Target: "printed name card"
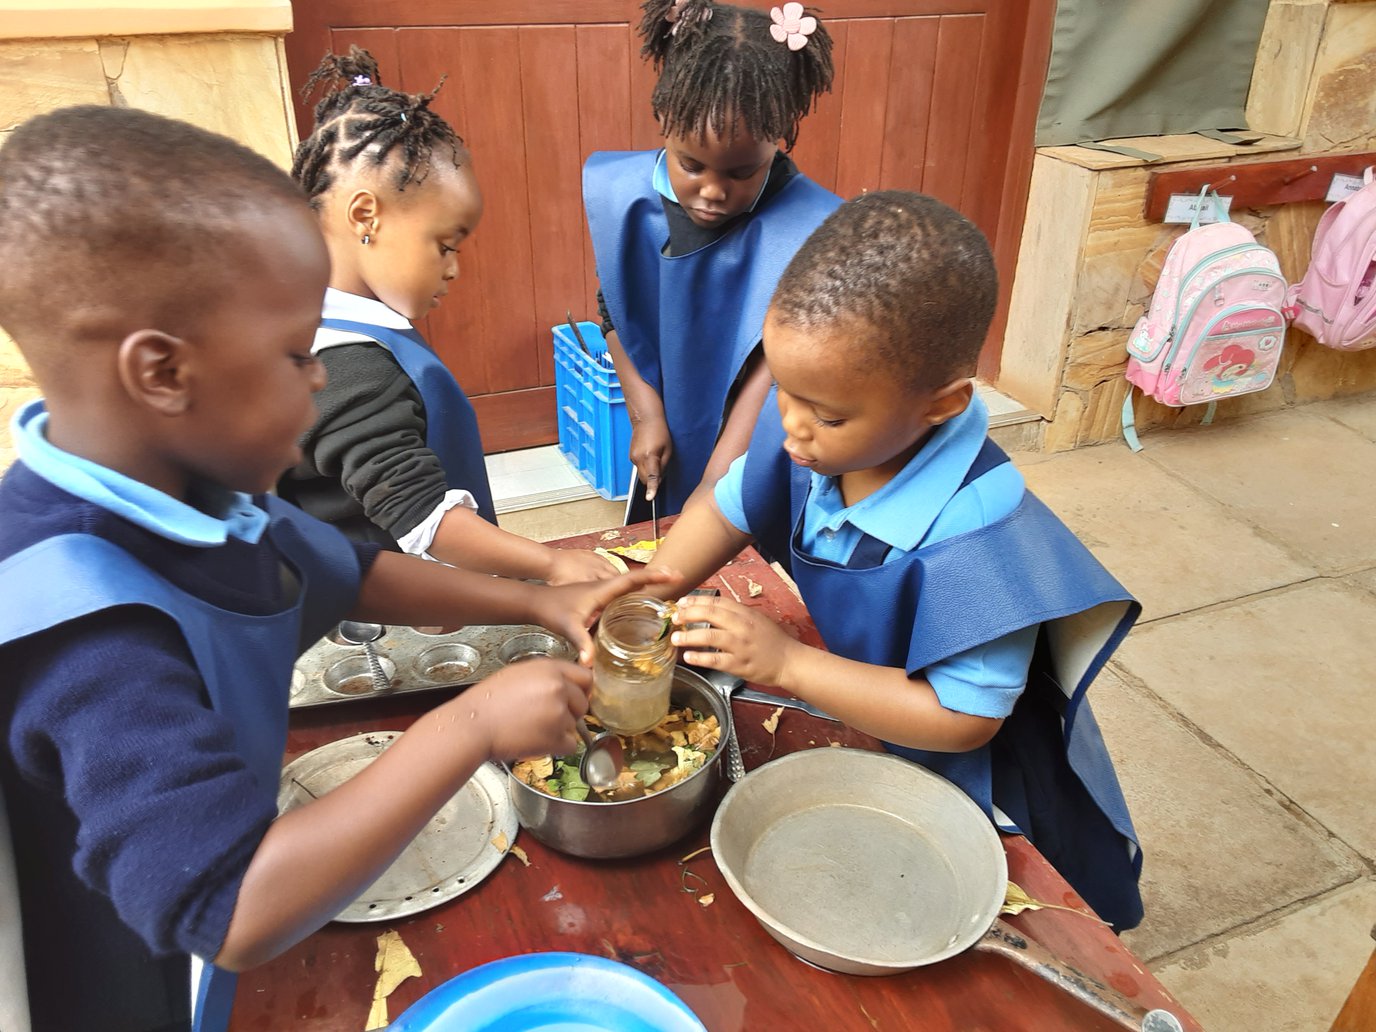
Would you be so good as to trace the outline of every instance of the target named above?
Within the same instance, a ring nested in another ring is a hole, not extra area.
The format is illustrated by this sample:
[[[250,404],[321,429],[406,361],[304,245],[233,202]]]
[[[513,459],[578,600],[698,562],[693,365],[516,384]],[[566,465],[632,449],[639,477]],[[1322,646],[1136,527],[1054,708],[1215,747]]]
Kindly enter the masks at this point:
[[[1171,194],[1163,221],[1167,224],[1190,224],[1194,219],[1197,212],[1199,224],[1207,224],[1221,221],[1220,213],[1226,214],[1230,209],[1232,198],[1211,193],[1201,199],[1198,193],[1191,194]]]
[[[1361,189],[1364,182],[1363,176],[1338,173],[1334,175],[1324,200],[1330,203],[1345,199]]]

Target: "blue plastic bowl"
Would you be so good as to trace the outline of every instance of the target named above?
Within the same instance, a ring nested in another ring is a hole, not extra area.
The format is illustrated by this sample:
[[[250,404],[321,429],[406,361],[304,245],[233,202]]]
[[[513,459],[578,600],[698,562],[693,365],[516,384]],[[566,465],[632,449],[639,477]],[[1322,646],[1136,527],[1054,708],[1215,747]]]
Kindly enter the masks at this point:
[[[464,972],[431,991],[396,1019],[390,1028],[394,1032],[642,1032],[706,1032],[705,1027],[682,1000],[657,981],[627,965],[598,956],[568,952],[546,952],[504,958]]]

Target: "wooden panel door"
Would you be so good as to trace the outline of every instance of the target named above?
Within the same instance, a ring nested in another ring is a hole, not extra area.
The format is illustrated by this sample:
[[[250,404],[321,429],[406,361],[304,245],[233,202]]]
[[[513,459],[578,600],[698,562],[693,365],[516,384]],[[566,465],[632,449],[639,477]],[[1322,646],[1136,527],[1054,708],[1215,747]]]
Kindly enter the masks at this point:
[[[596,276],[581,203],[581,165],[596,150],[652,148],[661,140],[648,103],[653,80],[634,33],[640,5],[624,0],[298,0],[287,48],[292,81],[299,86],[328,48],[340,52],[357,43],[377,56],[385,83],[410,91],[428,91],[448,75],[434,105],[470,145],[486,205],[483,222],[460,256],[461,278],[422,330],[474,400],[489,453],[556,440],[551,325],[595,314]],[[794,157],[808,175],[847,198],[872,189],[905,188],[929,193],[965,211],[991,237],[1001,274],[1001,314],[1009,297],[1031,167],[1033,130],[1046,68],[1054,0],[833,0],[823,11],[836,43],[836,87],[803,124]],[[1002,313],[980,363],[985,378],[996,376]],[[298,124],[304,136],[311,124],[309,109],[298,105]]]

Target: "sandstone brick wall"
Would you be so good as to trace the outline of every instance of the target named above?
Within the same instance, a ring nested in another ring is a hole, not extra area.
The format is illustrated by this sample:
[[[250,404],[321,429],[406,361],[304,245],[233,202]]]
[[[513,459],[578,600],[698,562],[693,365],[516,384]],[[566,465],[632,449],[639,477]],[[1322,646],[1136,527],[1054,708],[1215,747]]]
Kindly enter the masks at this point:
[[[1272,0],[1247,107],[1250,127],[1272,135],[1252,147],[1232,147],[1194,136],[1135,140],[1134,145],[1167,157],[1154,165],[1074,147],[1046,148],[1037,155],[999,387],[1046,417],[1042,447],[1055,452],[1119,437],[1128,333],[1149,301],[1166,252],[1185,228],[1146,222],[1141,215],[1151,171],[1293,158],[1305,155],[1376,150],[1376,3],[1317,0]],[[1266,391],[1219,403],[1218,420],[1376,388],[1376,351],[1340,353],[1316,344],[1306,333],[1290,329],[1277,382]],[[1325,206],[1320,201],[1232,213],[1277,253],[1287,280],[1297,279],[1307,267],[1313,232]],[[1171,409],[1140,398],[1135,410],[1139,429],[1198,422],[1204,407]]]

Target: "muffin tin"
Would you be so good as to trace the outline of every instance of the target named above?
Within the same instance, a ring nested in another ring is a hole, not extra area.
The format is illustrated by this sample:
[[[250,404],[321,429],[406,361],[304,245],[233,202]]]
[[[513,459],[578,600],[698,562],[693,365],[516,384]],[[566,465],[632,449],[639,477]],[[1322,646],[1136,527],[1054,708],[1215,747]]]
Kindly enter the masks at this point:
[[[389,626],[373,645],[390,686],[381,690],[374,684],[364,648],[346,643],[334,631],[311,647],[296,661],[289,706],[299,708],[474,683],[515,662],[538,657],[573,659],[576,652],[565,639],[535,625],[473,625],[451,633],[435,633],[411,627]]]

